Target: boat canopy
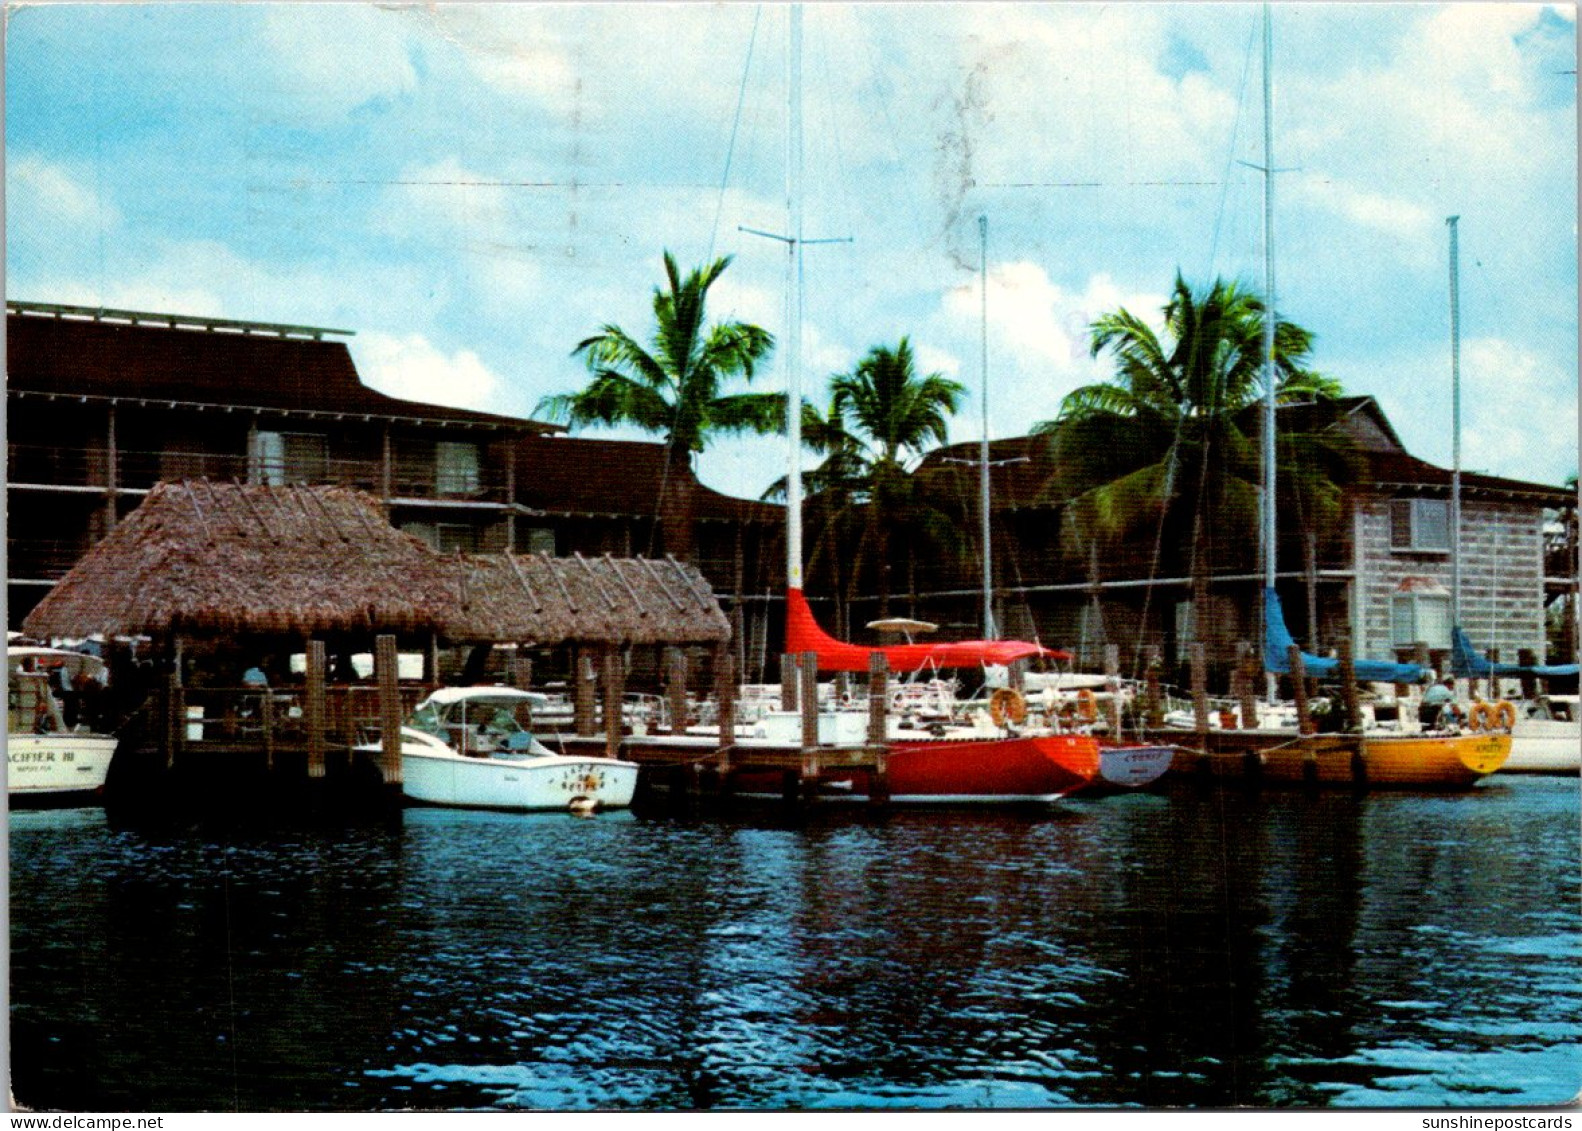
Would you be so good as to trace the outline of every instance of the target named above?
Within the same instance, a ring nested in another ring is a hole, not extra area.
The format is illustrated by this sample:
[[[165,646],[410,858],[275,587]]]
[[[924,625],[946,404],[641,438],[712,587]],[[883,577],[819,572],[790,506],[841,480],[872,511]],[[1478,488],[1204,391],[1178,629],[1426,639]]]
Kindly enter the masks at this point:
[[[994,640],[913,643],[875,647],[846,643],[829,636],[817,623],[801,589],[787,589],[786,651],[795,654],[816,652],[820,671],[851,672],[868,672],[870,656],[876,653],[884,655],[890,671],[901,672],[1000,665],[1034,657],[1069,661],[1069,654],[1024,641]]]
[[[1515,677],[1527,676],[1545,678],[1578,677],[1579,665],[1575,663],[1562,665],[1524,665],[1492,661],[1476,652],[1468,636],[1459,625],[1453,629],[1452,670],[1455,675],[1461,677],[1489,678],[1502,676]]]
[[[1279,674],[1290,674],[1289,648],[1295,643],[1286,626],[1280,601],[1274,589],[1265,588],[1266,615],[1265,666],[1267,671]],[[1363,682],[1417,683],[1432,679],[1432,670],[1421,665],[1362,659],[1354,659],[1353,664],[1356,680]],[[1340,664],[1337,658],[1323,657],[1301,652],[1306,676],[1317,678],[1338,678]]]

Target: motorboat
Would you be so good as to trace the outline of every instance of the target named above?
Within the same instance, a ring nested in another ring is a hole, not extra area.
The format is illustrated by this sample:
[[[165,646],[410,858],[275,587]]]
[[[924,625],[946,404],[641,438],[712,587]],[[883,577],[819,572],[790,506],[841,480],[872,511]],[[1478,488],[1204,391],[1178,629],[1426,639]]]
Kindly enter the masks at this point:
[[[534,708],[548,705],[547,696],[509,687],[489,686],[438,689],[421,702],[401,729],[402,790],[409,800],[426,805],[517,811],[569,811],[578,813],[629,806],[636,791],[638,764],[615,758],[556,753],[538,740],[530,728]],[[360,749],[376,753],[377,744]]]
[[[62,803],[79,797],[88,800],[102,792],[117,742],[116,736],[96,730],[92,711],[83,710],[85,697],[103,688],[104,662],[91,654],[39,646],[10,644],[7,649],[8,677],[7,785],[10,802]]]
[[[1502,772],[1527,773],[1558,773],[1577,774],[1582,768],[1582,722],[1578,715],[1579,697],[1575,694],[1542,696],[1515,703],[1516,718],[1511,731],[1511,753],[1501,768]]]

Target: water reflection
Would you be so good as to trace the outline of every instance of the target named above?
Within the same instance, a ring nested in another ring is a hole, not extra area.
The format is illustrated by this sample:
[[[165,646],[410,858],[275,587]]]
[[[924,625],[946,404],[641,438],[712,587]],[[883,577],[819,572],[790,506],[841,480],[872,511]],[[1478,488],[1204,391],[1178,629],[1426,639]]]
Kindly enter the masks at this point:
[[[575,1110],[839,1107],[1282,1106],[1561,1103],[1582,1084],[1582,1003],[1573,984],[1580,937],[1576,780],[1537,779],[1461,796],[1245,793],[1197,788],[1072,804],[1050,813],[833,813],[790,822],[773,811],[702,819],[610,813],[595,820],[410,810],[393,826],[144,833],[112,829],[89,810],[11,816],[13,1086],[23,1103],[88,1110],[494,1108]]]

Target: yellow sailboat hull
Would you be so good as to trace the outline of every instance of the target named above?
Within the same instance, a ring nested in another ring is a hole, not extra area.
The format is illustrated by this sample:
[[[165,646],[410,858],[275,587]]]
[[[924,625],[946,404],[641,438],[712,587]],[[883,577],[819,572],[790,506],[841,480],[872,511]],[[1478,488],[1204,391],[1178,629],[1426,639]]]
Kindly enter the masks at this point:
[[[1261,752],[1261,773],[1268,781],[1408,788],[1464,788],[1499,769],[1510,754],[1510,734],[1485,733],[1460,735],[1315,735],[1286,746]]]

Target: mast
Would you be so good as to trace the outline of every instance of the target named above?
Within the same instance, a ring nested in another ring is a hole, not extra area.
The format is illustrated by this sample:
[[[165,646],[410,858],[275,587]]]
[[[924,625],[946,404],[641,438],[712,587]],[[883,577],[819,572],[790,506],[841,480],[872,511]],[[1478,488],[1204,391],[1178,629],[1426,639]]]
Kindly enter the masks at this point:
[[[1276,580],[1276,483],[1275,422],[1276,400],[1275,333],[1275,283],[1273,249],[1274,225],[1272,126],[1272,86],[1271,69],[1272,47],[1270,6],[1265,2],[1262,15],[1263,87],[1264,235],[1265,285],[1263,331],[1265,374],[1265,398],[1263,420],[1263,501],[1262,530],[1265,593],[1273,592]],[[1275,697],[1275,676],[1266,672],[1266,693],[1271,703]],[[1264,633],[1267,640],[1269,610],[1267,597],[1264,602]]]
[[[1459,314],[1458,216],[1450,216],[1446,220],[1449,230],[1450,266],[1450,321],[1451,345],[1453,464],[1450,507],[1451,591],[1452,626],[1461,627],[1461,576],[1459,546],[1461,523],[1461,436]]]
[[[997,639],[993,613],[993,586],[990,487],[989,415],[987,325],[987,217],[980,214],[978,223],[980,238],[981,342],[981,397],[982,431],[980,445],[980,496],[982,561],[983,639],[988,640]]]
[[[802,5],[794,2],[789,9],[789,42],[787,55],[788,115],[786,170],[787,207],[790,230],[788,242],[788,330],[786,347],[788,460],[787,497],[787,586],[799,590],[803,588],[801,444],[801,351],[803,291],[802,166],[803,161],[801,67],[802,39]]]

